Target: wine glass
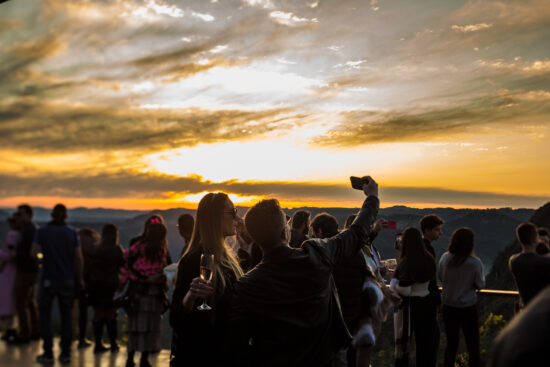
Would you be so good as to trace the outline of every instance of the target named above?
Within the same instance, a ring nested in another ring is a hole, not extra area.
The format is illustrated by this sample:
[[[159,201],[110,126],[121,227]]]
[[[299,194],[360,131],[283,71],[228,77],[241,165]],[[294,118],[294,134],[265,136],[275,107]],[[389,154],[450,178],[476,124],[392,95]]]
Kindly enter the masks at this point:
[[[202,254],[200,261],[200,276],[202,280],[209,281],[212,279],[214,260],[214,255],[210,254]],[[210,310],[212,309],[207,303],[206,299],[203,299],[203,303],[196,308],[199,310]]]
[[[397,259],[393,259],[395,258],[391,259],[387,259],[387,263],[388,269],[392,272],[394,272],[397,265]]]

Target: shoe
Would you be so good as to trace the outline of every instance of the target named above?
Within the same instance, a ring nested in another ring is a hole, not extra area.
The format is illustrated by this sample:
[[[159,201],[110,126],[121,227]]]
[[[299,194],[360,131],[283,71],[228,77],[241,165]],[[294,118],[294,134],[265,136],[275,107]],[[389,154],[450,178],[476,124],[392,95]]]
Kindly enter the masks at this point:
[[[152,366],[149,361],[148,358],[142,358],[140,359],[140,363],[139,367],[152,367]]]
[[[45,353],[36,357],[36,362],[42,364],[54,364],[54,358],[52,354],[49,354]]]
[[[94,354],[97,354],[105,352],[109,350],[109,349],[102,344],[97,344],[97,342],[94,348]]]
[[[90,347],[93,344],[91,343],[85,339],[84,340],[80,340],[77,347],[78,349],[82,349]]]
[[[117,336],[118,332],[117,327],[117,323],[116,319],[112,319],[107,321],[106,324],[111,346],[111,352],[115,353],[119,351],[119,347],[117,343]]]
[[[30,342],[30,338],[22,337],[18,336],[8,341],[8,344],[13,345],[22,345],[29,344]]]
[[[62,353],[59,357],[59,362],[63,364],[66,364],[71,362],[71,355],[66,353]]]

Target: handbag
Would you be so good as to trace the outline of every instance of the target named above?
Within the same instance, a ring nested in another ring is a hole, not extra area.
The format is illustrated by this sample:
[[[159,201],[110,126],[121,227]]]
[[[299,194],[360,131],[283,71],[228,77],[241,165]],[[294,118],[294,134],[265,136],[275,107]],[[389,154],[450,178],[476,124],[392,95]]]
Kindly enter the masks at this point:
[[[115,308],[123,308],[127,314],[137,312],[136,297],[136,285],[128,277],[127,281],[118,288],[113,297],[113,303]],[[135,259],[128,259],[128,268],[129,272],[132,272],[132,266]]]
[[[127,281],[119,287],[119,288],[115,293],[113,297],[113,303],[115,308],[126,308],[125,306],[129,303],[130,295],[131,297],[130,286],[130,281]]]

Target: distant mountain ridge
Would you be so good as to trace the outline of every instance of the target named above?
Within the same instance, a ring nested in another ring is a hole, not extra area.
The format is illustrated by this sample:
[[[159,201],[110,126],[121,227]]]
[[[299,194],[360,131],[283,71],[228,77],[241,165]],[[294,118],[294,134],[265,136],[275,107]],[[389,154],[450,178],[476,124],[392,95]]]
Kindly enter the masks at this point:
[[[437,258],[444,252],[448,245],[451,234],[456,229],[462,226],[467,226],[473,229],[476,235],[476,252],[485,264],[486,271],[488,271],[497,253],[507,245],[514,236],[515,227],[520,223],[529,219],[536,212],[532,209],[513,209],[509,208],[493,209],[465,209],[443,208],[421,209],[402,206],[395,206],[380,209],[379,217],[397,221],[397,230],[383,230],[375,241],[383,258],[397,258],[397,253],[393,246],[395,235],[398,231],[410,226],[418,227],[418,222],[422,216],[433,213],[438,215],[445,220],[442,238],[434,244]],[[125,247],[131,238],[140,234],[143,228],[143,224],[147,217],[154,213],[162,215],[168,226],[168,239],[170,251],[174,258],[178,258],[181,251],[181,240],[176,228],[177,217],[183,213],[196,214],[194,209],[175,208],[164,210],[127,210],[96,208],[79,208],[69,209],[69,224],[77,228],[88,227],[100,231],[104,223],[114,223],[118,225],[120,230],[120,243]],[[358,212],[359,208],[328,208],[304,207],[285,210],[289,216],[297,210],[308,210],[312,213],[312,217],[321,212],[328,212],[336,217],[342,228],[347,216]],[[38,224],[49,222],[51,209],[35,207],[35,219]],[[4,219],[0,225],[0,236],[4,237],[7,230],[5,219],[14,209],[5,209],[0,209],[0,219]],[[244,216],[249,207],[237,207],[240,216]]]

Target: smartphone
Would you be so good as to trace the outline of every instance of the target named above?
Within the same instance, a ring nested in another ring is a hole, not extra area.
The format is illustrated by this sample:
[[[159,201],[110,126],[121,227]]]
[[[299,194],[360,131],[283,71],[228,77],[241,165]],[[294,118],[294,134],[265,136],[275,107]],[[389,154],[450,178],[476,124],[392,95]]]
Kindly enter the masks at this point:
[[[390,220],[389,220],[384,224],[384,228],[391,229],[396,229],[396,221]]]
[[[361,178],[355,176],[351,176],[350,179],[352,188],[358,190],[363,190],[363,183],[368,184],[368,180],[364,180]]]

